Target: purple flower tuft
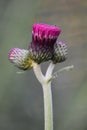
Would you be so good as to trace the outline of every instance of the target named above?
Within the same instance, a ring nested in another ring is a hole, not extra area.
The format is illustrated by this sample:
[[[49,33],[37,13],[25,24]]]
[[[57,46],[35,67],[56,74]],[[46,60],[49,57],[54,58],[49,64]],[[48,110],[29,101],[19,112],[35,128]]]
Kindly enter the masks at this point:
[[[32,39],[34,43],[47,44],[47,45],[50,44],[50,45],[56,43],[54,42],[58,39],[57,38],[59,35],[61,31],[62,30],[58,27],[54,25],[50,25],[41,23],[37,23],[33,25],[32,35]]]
[[[61,30],[60,28],[55,26],[55,25],[42,24],[42,23],[40,24],[38,23],[33,25],[32,34],[32,41],[29,47],[29,52],[31,60],[32,59],[36,62],[40,64],[42,62],[46,61],[51,60],[53,51],[53,47],[57,39],[57,38],[59,35],[61,31]]]
[[[54,48],[52,60],[54,64],[62,62],[66,60],[67,56],[67,46],[64,42],[58,41],[56,41],[55,45],[54,43]]]
[[[29,69],[32,68],[32,62],[29,57],[29,51],[27,50],[17,48],[13,48],[9,51],[8,58],[13,64],[14,62],[14,65],[23,70]]]

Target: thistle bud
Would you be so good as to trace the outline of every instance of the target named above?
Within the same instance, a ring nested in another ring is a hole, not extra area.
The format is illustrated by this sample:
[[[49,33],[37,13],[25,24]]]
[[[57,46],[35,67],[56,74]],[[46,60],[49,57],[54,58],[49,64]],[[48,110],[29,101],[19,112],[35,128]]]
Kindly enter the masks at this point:
[[[58,41],[54,44],[54,48],[52,60],[54,64],[62,62],[66,60],[67,56],[67,46],[64,42]]]
[[[32,67],[32,61],[29,57],[29,51],[27,50],[17,48],[13,48],[9,51],[8,58],[13,64],[14,62],[14,65],[23,70],[31,69]]]

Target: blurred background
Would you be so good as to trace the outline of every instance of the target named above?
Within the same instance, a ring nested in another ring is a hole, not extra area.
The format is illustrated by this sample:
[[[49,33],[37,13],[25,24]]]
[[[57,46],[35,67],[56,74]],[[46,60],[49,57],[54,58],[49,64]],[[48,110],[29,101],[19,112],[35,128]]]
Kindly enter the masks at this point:
[[[37,22],[41,22],[50,24],[54,24],[61,27],[62,31],[58,39],[67,43],[68,47],[68,59],[64,62],[56,65],[54,72],[55,71],[65,66],[74,65],[74,69],[72,71],[66,72],[61,73],[52,83],[53,104],[54,120],[54,130],[87,130],[87,0],[29,0],[0,0],[0,130],[44,130],[44,119],[43,100],[42,89],[33,72],[33,70],[27,71],[21,74],[18,74],[17,71],[21,71],[14,67],[8,60],[8,54],[9,50],[13,47],[17,47],[27,49],[31,40],[31,32],[33,23]],[[45,73],[47,66],[50,64],[45,62],[42,66],[43,73]]]

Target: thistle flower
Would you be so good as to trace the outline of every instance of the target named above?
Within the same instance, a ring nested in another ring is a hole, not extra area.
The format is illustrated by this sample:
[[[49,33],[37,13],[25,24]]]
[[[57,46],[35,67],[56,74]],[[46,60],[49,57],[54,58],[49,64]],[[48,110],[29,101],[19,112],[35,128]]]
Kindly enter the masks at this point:
[[[26,70],[32,68],[32,61],[29,57],[29,51],[27,50],[16,48],[12,48],[9,53],[8,55],[8,59],[13,63],[14,63],[14,65],[23,70]]]
[[[67,56],[67,45],[63,42],[57,40],[55,44],[54,43],[54,48],[52,60],[54,64],[62,62],[66,60]]]
[[[29,47],[29,50],[30,58],[35,61],[35,62],[39,64],[46,61],[51,60],[53,52],[53,48],[55,41],[56,43],[57,38],[59,35],[61,31],[62,30],[58,27],[52,25],[44,24],[35,24],[33,25],[32,34],[32,41]]]

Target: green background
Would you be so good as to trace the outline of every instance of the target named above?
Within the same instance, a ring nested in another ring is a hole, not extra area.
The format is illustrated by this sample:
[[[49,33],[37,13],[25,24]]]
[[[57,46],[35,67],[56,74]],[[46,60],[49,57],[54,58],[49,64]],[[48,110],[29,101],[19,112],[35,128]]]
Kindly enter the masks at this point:
[[[62,31],[58,39],[67,43],[68,47],[68,59],[64,62],[56,65],[54,72],[55,71],[65,66],[74,64],[74,69],[68,72],[64,72],[58,76],[59,77],[52,82],[53,105],[54,119],[54,130],[87,130],[87,0],[29,0],[0,0],[0,130],[44,130],[44,119],[43,104],[43,100],[42,89],[33,72],[33,70],[27,71],[22,74],[16,74],[19,70],[11,64],[8,60],[8,53],[11,48],[15,47],[27,49],[31,40],[31,32],[33,23],[40,22],[57,25],[57,26],[61,27]],[[42,67],[43,72],[44,74],[49,63],[43,63]]]

